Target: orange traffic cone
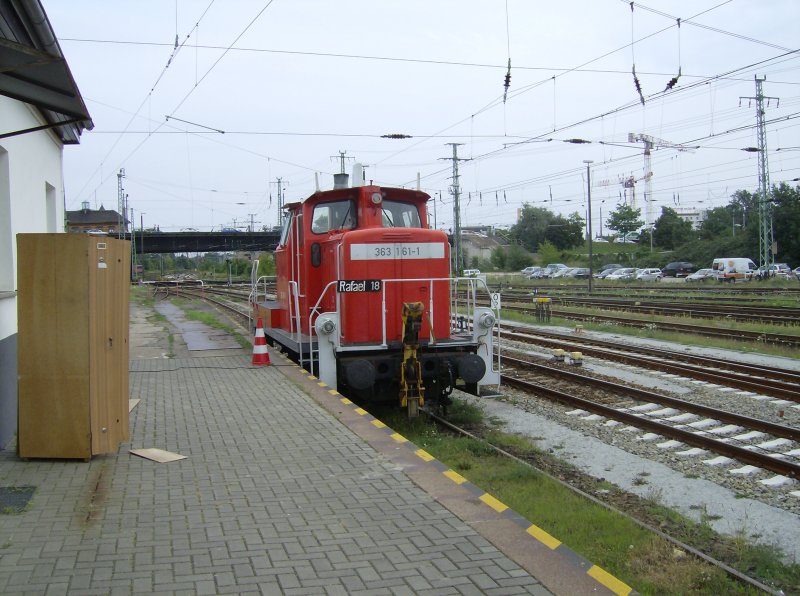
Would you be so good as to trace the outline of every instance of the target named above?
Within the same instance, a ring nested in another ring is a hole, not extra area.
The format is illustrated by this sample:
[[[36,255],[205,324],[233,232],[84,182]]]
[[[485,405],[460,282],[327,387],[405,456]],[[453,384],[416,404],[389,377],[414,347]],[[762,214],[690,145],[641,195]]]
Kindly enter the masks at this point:
[[[268,353],[262,319],[258,318],[253,348],[252,363],[254,365],[270,365],[270,358]]]

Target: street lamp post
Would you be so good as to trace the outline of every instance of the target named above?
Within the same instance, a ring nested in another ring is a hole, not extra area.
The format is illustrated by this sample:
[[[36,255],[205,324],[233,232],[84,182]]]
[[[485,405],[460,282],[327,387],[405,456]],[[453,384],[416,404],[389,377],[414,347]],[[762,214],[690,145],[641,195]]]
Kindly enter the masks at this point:
[[[593,163],[593,160],[583,160],[586,164],[587,176],[587,196],[588,218],[588,240],[589,264],[588,292],[592,294],[593,278],[593,244],[592,221],[591,194],[590,164]]]
[[[143,236],[144,232],[143,223],[143,218],[144,212],[140,212],[140,241],[139,250],[141,254],[142,268],[142,280],[144,277],[144,266],[145,262],[144,253]]]

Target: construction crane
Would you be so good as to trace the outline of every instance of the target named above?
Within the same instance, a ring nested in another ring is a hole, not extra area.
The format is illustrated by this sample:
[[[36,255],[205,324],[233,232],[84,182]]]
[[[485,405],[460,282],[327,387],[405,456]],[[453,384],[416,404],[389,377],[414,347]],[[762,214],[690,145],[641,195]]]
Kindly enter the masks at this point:
[[[655,147],[661,147],[675,149],[679,151],[684,151],[693,152],[696,147],[691,147],[666,141],[649,135],[638,133],[628,133],[628,143],[634,143],[641,142],[645,144],[644,153],[644,172],[642,177],[635,179],[631,176],[630,178],[625,180],[625,184],[634,189],[632,195],[631,207],[635,209],[635,192],[634,183],[645,180],[645,195],[644,199],[646,208],[645,221],[646,225],[650,225],[654,223],[653,212],[652,187],[651,149]]]

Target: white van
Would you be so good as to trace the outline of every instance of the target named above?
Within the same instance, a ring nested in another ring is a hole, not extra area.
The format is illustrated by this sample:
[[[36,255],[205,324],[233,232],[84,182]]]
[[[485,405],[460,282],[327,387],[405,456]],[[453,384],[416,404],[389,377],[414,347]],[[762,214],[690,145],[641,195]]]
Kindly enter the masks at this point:
[[[466,277],[478,277],[481,273],[479,269],[465,269],[463,272],[463,276]]]
[[[753,261],[748,258],[717,258],[713,260],[712,269],[718,281],[734,281],[738,279],[750,279],[757,268]]]

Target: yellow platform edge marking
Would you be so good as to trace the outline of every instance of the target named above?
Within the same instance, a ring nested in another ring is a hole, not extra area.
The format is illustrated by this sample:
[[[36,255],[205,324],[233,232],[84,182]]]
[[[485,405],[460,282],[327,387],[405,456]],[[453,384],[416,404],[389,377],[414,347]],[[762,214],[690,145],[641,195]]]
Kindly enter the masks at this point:
[[[404,443],[408,441],[405,437],[398,433],[393,433],[391,436],[392,439],[399,443]]]
[[[317,378],[316,376],[309,374],[309,379],[316,380]]]
[[[478,498],[499,513],[501,513],[509,508],[500,501],[487,493],[485,493]]]
[[[417,449],[415,452],[416,455],[422,459],[427,462],[429,462],[435,459],[434,457],[424,450],[422,449]]]
[[[338,391],[334,389],[332,389],[328,391],[329,394],[334,395],[339,395]]]
[[[318,386],[323,387],[328,387],[328,385],[324,382],[317,382]]]
[[[600,583],[616,594],[622,596],[627,596],[631,593],[632,588],[607,572],[595,564],[587,572],[588,574]]]
[[[527,530],[527,533],[541,542],[551,549],[554,550],[563,543],[537,526],[532,524]]]
[[[378,428],[383,428],[387,426],[382,422],[380,420],[374,419],[376,420],[372,420],[371,423],[372,424]]]
[[[360,415],[362,415],[362,416],[367,414],[367,411],[362,408],[359,407],[355,409],[355,412]]]
[[[459,485],[467,482],[466,478],[465,478],[456,472],[452,470],[448,470],[443,473],[444,475]]]
[[[342,398],[341,397],[340,402],[347,405],[348,404],[352,404],[351,400],[347,399],[349,398]]]

